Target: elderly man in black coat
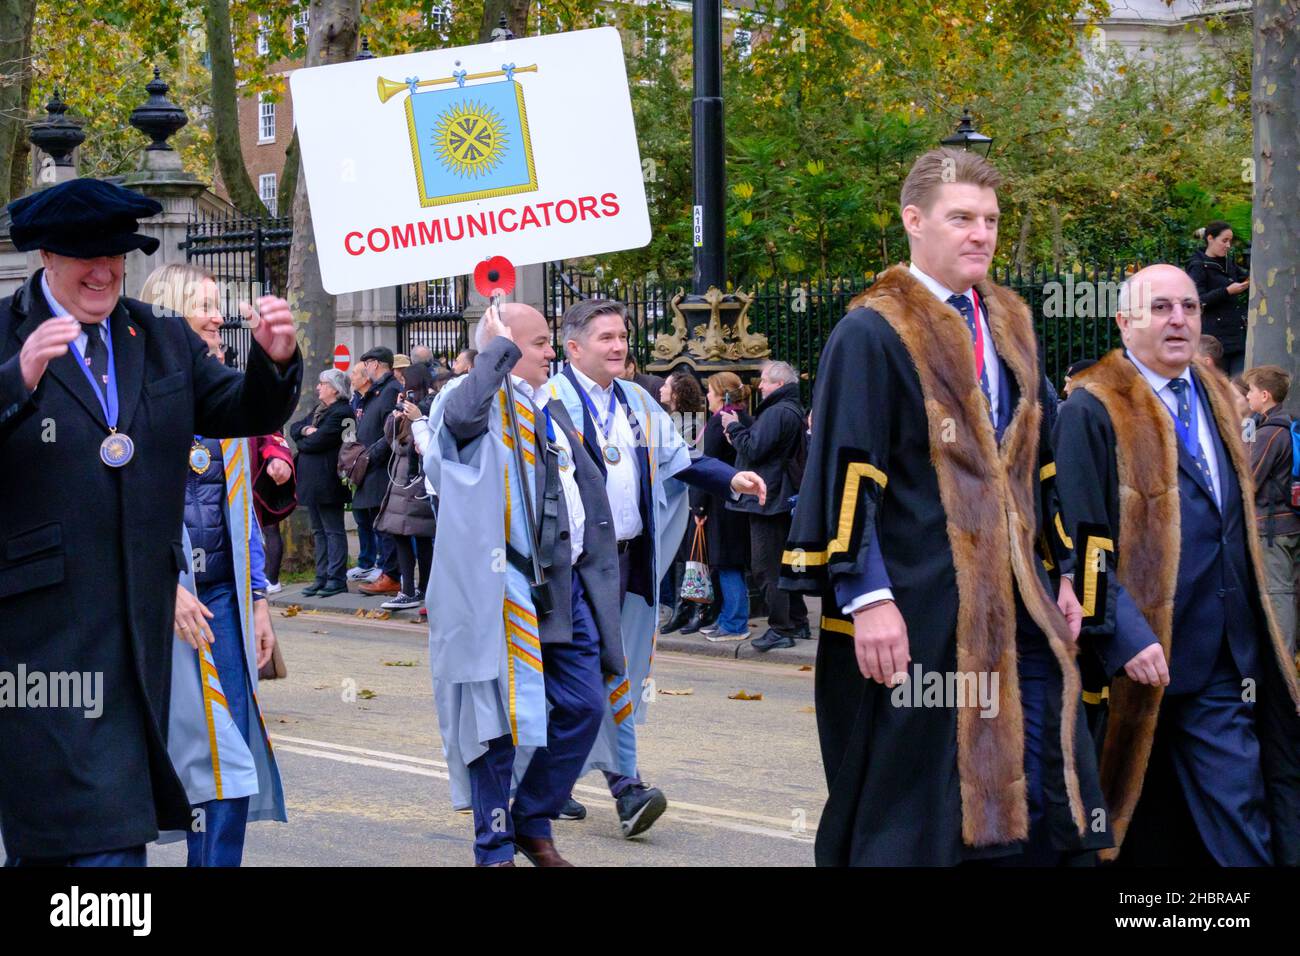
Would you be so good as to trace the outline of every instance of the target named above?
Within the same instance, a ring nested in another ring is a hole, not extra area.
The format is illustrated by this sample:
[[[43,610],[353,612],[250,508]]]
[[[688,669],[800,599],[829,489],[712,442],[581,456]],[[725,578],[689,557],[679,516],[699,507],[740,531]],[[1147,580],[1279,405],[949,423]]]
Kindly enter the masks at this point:
[[[353,494],[352,511],[360,527],[373,528],[389,485],[388,466],[391,456],[391,449],[384,435],[384,423],[395,410],[403,388],[393,372],[394,355],[390,349],[380,346],[367,351],[361,359],[372,385],[362,397],[357,409],[357,440],[369,449],[369,465],[364,479]],[[395,543],[391,535],[376,532],[379,546],[374,573],[366,578],[358,589],[365,595],[396,595],[400,590],[400,575]]]
[[[177,574],[187,566],[181,536],[187,455],[196,433],[217,437],[251,436],[277,431],[296,402],[302,371],[291,313],[283,300],[264,295],[253,318],[253,339],[245,375],[208,360],[206,344],[177,316],[120,295],[126,254],[137,248],[152,254],[159,240],[136,233],[137,219],[161,213],[161,205],[137,193],[94,179],[78,179],[11,203],[12,239],[19,250],[40,249],[43,265],[13,296],[0,300],[0,514],[0,824],[9,864],[140,865],[159,829],[187,829],[191,823],[189,801],[167,755],[166,736]]]
[[[788,363],[776,361],[764,363],[758,386],[762,397],[751,425],[742,424],[734,412],[721,413],[726,438],[736,449],[737,468],[754,470],[763,478],[770,493],[762,504],[749,497],[726,505],[732,510],[748,512],[752,571],[767,604],[769,629],[751,644],[757,651],[794,647],[796,638],[810,639],[810,627],[803,594],[784,591],[778,586],[782,555],[790,529],[794,498],[798,493],[805,450],[805,413],[799,401],[798,375]]]

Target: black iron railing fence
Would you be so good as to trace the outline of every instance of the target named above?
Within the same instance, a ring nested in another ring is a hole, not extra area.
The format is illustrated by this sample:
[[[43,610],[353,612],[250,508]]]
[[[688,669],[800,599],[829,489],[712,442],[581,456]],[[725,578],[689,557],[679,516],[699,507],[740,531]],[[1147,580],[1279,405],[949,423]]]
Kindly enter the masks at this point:
[[[1118,290],[1125,277],[1153,261],[1186,262],[1187,249],[1145,261],[1073,264],[1066,269],[1048,265],[1027,267],[1001,266],[992,269],[992,280],[1013,290],[1027,302],[1034,316],[1044,372],[1059,389],[1068,366],[1083,358],[1097,358],[1120,344],[1114,317]],[[773,358],[788,361],[799,371],[804,382],[805,399],[809,398],[821,351],[833,327],[846,312],[851,301],[872,283],[872,274],[828,279],[788,277],[768,280],[744,289],[754,298],[749,310],[750,330],[767,336]],[[624,302],[628,306],[631,349],[643,369],[648,364],[656,335],[671,331],[672,317],[669,303],[679,289],[688,288],[690,283],[618,279],[565,267],[555,262],[546,268],[546,311],[558,340],[559,322],[565,308],[580,297],[611,297]]]

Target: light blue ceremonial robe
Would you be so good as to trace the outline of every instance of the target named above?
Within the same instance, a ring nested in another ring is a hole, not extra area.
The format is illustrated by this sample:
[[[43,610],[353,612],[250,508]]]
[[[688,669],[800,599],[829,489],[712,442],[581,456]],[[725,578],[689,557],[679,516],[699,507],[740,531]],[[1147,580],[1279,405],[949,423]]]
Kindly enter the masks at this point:
[[[216,799],[250,798],[248,821],[273,820],[284,822],[287,818],[282,782],[256,694],[258,684],[257,651],[253,622],[253,578],[262,576],[261,531],[254,514],[248,441],[242,439],[222,440],[226,488],[226,519],[230,542],[250,701],[247,743],[231,716],[211,651],[195,651],[178,638],[173,652],[171,697],[169,710],[168,751],[192,806]],[[187,530],[182,526],[182,539],[188,568],[180,575],[180,585],[196,596],[193,549]],[[185,836],[173,830],[159,839],[166,843]]]
[[[638,594],[627,593],[621,611],[621,631],[626,661],[626,676],[607,678],[610,706],[593,750],[582,772],[597,769],[633,776],[637,771],[635,725],[646,721],[654,694],[651,672],[659,624],[658,609]],[[655,538],[653,580],[657,586],[672,563],[685,531],[688,517],[688,486],[673,477],[691,465],[689,449],[672,420],[644,389],[630,381],[618,380],[614,386],[622,388],[647,444],[654,517]],[[543,388],[543,394],[561,401],[573,422],[583,422],[583,402],[569,379],[562,375],[554,375]]]
[[[507,562],[506,540],[523,556],[531,557],[519,476],[508,426],[505,383],[498,391],[486,433],[462,447],[442,422],[446,398],[467,379],[463,376],[446,384],[429,413],[431,437],[424,461],[427,482],[438,497],[438,521],[428,595],[430,668],[445,760],[449,768],[453,806],[460,808],[470,806],[468,764],[484,754],[490,741],[509,734],[517,748],[516,767],[523,767],[534,749],[547,743],[547,713],[540,635],[527,577]],[[523,434],[527,486],[536,498],[533,404],[523,392],[516,392],[516,408]]]

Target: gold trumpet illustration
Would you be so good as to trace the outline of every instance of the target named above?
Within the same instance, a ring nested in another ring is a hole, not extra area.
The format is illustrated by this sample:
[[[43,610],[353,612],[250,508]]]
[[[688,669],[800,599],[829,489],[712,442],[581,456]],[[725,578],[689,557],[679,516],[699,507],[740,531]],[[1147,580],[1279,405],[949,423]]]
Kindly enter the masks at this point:
[[[377,91],[380,102],[385,103],[396,94],[410,88],[408,83],[390,80],[383,77],[377,77]],[[508,74],[504,69],[464,75],[463,79],[469,81],[504,76]],[[419,81],[415,86],[420,87],[433,86],[456,82],[457,78],[453,76]],[[538,72],[537,63],[512,69],[509,74],[515,74],[529,72]]]

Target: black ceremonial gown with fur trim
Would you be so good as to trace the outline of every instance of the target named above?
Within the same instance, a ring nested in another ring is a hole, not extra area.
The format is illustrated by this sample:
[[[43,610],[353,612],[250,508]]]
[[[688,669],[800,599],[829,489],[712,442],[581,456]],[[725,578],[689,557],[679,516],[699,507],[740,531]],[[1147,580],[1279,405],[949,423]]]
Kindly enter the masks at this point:
[[[1030,832],[1024,760],[1025,730],[1017,667],[1017,631],[1051,648],[1042,737],[1046,833],[1053,848],[1065,855],[1110,845],[1091,745],[1080,706],[1080,683],[1067,624],[1054,603],[1043,560],[1034,551],[1042,536],[1046,481],[1054,472],[1041,409],[1045,392],[1028,308],[1014,294],[990,284],[979,285],[996,349],[1006,368],[1012,413],[999,446],[976,377],[970,335],[961,315],[932,295],[905,267],[894,267],[860,297],[831,333],[818,367],[809,458],[783,567],[783,587],[824,593],[815,688],[820,742],[830,791],[817,836],[816,858],[820,865],[946,865],[1022,852]],[[879,548],[907,631],[913,671],[998,675],[996,717],[969,706],[900,706],[896,691],[863,679],[856,662],[851,623],[841,615],[830,587],[838,577],[861,574],[869,547]]]

